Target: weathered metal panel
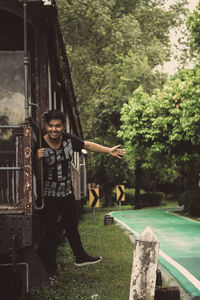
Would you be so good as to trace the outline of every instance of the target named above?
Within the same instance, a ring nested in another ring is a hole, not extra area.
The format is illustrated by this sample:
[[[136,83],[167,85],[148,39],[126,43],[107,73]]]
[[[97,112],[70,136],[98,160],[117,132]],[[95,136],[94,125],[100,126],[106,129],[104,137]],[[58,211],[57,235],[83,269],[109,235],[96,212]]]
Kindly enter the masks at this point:
[[[24,158],[23,154],[24,144],[24,139],[22,134],[19,138],[18,145],[18,152],[17,157],[18,161],[17,165],[20,166],[24,166]],[[24,174],[22,170],[20,173],[19,171],[19,177],[18,192],[17,190],[18,195],[18,199],[17,204],[22,201],[23,201],[24,195],[24,188],[23,190],[24,182]]]
[[[0,0],[0,9],[9,11],[10,12],[14,13],[18,15],[22,15],[23,14],[22,5],[15,0]]]
[[[31,215],[32,213],[32,198],[33,194],[32,185],[32,129],[30,128],[24,128],[24,200],[25,215]]]
[[[0,10],[0,26],[1,24],[0,31],[1,41],[0,50],[23,50],[23,21],[22,17],[19,16],[5,10]]]
[[[38,33],[38,45],[37,43],[38,49],[37,48],[38,54],[38,64],[39,70],[38,68],[39,81],[38,79],[39,87],[39,99],[40,111],[42,115],[44,112],[49,110],[48,108],[49,104],[48,101],[49,97],[48,92],[48,57],[47,40],[46,33],[42,27]]]
[[[16,247],[16,249],[20,249],[24,247],[29,246],[32,244],[32,217],[30,216],[25,216],[21,214],[17,215],[18,214],[10,214],[8,215],[4,214],[0,214],[0,256],[5,254],[10,253],[15,249],[12,248]]]

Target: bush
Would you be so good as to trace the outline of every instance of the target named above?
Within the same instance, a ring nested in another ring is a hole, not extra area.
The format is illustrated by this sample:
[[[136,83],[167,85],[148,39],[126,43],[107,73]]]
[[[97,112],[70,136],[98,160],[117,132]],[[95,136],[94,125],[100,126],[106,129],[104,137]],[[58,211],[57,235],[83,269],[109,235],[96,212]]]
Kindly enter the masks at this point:
[[[179,205],[184,205],[184,211],[190,215],[191,216],[195,217],[199,217],[200,215],[200,189],[193,189],[195,190],[190,190],[186,191],[179,196]]]
[[[141,203],[142,207],[155,206],[160,206],[160,205],[165,203],[165,194],[162,192],[153,192],[145,193],[145,191],[141,189],[140,194],[141,199]],[[121,205],[135,205],[135,189],[125,188],[125,201],[123,201],[122,200]],[[112,201],[115,202],[116,202],[116,191],[114,188],[112,195]]]
[[[165,196],[166,195],[162,192],[148,192],[150,193],[142,194],[141,197],[141,201],[142,207],[155,206],[161,206],[159,205],[164,204]]]
[[[125,189],[125,199],[124,204],[127,205],[127,204],[130,205],[134,205],[134,199],[135,189]]]

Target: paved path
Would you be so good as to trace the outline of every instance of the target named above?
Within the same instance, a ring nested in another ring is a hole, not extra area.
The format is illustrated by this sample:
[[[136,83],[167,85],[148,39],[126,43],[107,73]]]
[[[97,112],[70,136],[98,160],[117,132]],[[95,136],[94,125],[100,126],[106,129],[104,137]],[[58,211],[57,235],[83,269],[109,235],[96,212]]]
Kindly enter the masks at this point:
[[[158,208],[153,209],[133,210],[112,212],[112,216],[114,216],[115,220],[133,232],[135,236],[142,233],[147,226],[149,225],[160,241],[160,250],[159,261],[177,280],[186,291],[193,297],[200,296],[200,223],[192,220],[175,215],[173,211],[181,208]]]

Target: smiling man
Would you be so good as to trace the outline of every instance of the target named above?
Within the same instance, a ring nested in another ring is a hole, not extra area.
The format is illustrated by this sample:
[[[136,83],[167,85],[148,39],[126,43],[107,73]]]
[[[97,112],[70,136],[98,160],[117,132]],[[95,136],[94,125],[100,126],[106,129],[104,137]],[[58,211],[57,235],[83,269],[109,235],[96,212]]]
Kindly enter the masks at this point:
[[[81,266],[98,263],[103,258],[100,256],[91,256],[86,253],[83,247],[78,230],[78,226],[76,214],[76,203],[73,190],[71,175],[71,163],[74,151],[80,152],[83,149],[96,152],[102,152],[107,153],[115,157],[120,158],[125,154],[125,149],[120,149],[120,145],[112,147],[107,147],[88,141],[84,141],[78,137],[70,133],[65,133],[65,114],[59,111],[53,110],[44,115],[45,123],[45,134],[42,141],[42,148],[38,148],[36,152],[38,160],[44,159],[44,197],[45,203],[43,213],[45,229],[45,236],[39,248],[39,254],[48,271],[50,276],[54,275],[56,271],[56,252],[57,248],[56,237],[56,229],[58,214],[60,213],[63,219],[67,236],[75,258],[75,266]]]

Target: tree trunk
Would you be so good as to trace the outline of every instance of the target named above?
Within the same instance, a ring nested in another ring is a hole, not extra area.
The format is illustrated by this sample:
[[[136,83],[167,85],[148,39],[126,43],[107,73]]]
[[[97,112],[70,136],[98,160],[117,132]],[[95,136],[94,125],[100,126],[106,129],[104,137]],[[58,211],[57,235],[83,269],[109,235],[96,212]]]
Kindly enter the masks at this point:
[[[142,171],[141,164],[138,160],[138,162],[136,162],[135,175],[135,209],[140,209],[142,207],[141,204],[140,193],[141,185],[141,181]]]
[[[113,205],[112,196],[113,187],[110,185],[104,185],[103,188],[104,199],[103,206],[105,207],[109,207]]]
[[[197,161],[192,161],[189,163],[181,169],[181,177],[183,184],[184,190],[197,189],[199,186],[199,167],[200,167]]]

